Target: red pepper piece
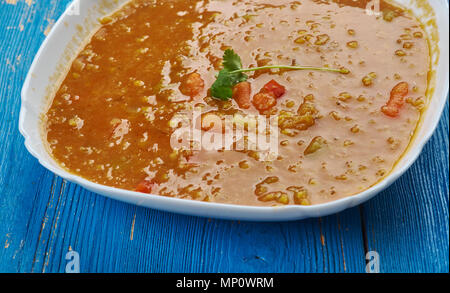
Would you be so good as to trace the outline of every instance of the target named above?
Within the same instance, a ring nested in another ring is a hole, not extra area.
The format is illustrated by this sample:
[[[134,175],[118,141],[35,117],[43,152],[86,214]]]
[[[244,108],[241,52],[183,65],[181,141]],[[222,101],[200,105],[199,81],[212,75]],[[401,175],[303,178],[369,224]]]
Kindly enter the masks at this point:
[[[279,83],[272,79],[273,80],[269,81],[266,85],[265,84],[261,92],[269,93],[273,93],[276,98],[280,98],[281,97],[285,94],[286,90],[284,86],[280,85]]]
[[[239,83],[233,87],[233,99],[236,101],[240,108],[244,109],[248,109],[251,105],[250,101],[251,89],[251,84],[248,82],[242,82],[240,83]]]
[[[405,99],[408,93],[408,83],[404,82],[400,82],[392,89],[390,94],[390,98],[386,105],[381,108],[381,111],[386,115],[390,117],[397,117],[399,113],[400,108],[404,105]]]
[[[261,112],[271,109],[271,108],[277,104],[276,99],[274,94],[270,92],[271,93],[259,93],[254,96],[252,102],[256,109],[258,109],[260,113]]]
[[[201,92],[204,88],[204,81],[198,73],[190,73],[182,83],[180,90],[183,94],[188,96],[193,97],[201,93]]]
[[[152,181],[148,180],[144,180],[140,182],[135,189],[136,192],[147,193],[151,193],[153,186],[154,188],[154,183]]]

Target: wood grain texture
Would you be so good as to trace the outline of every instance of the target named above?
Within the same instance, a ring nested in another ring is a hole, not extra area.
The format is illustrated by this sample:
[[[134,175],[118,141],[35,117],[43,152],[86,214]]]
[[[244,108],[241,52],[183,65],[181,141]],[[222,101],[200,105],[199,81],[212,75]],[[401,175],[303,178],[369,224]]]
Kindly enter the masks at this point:
[[[89,192],[54,175],[43,168],[27,152],[17,128],[20,105],[20,90],[34,55],[45,37],[44,33],[63,11],[70,0],[39,0],[29,4],[22,0],[13,5],[0,0],[0,122],[0,272],[64,272],[66,264],[65,255],[71,249],[80,253],[81,272],[365,272],[365,254],[368,249],[380,252],[381,272],[448,272],[449,261],[448,190],[449,173],[448,160],[448,104],[437,131],[419,159],[407,173],[390,188],[363,206],[323,218],[281,223],[261,223],[226,221],[177,215],[134,206],[111,200]]]
[[[449,272],[449,216],[448,212],[449,204],[449,159],[448,155],[449,143],[449,112],[448,101],[443,116],[436,132],[425,147],[423,152],[416,162],[394,185],[371,201],[364,205],[369,250],[376,250],[380,255],[380,261],[381,269],[388,270],[392,272]],[[422,251],[428,251],[425,255]]]

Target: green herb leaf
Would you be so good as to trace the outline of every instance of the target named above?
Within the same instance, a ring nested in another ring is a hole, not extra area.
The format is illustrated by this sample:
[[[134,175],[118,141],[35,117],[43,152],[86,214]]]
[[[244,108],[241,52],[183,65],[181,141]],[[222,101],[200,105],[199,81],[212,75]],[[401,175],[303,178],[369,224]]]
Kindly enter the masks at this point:
[[[215,98],[222,100],[227,100],[231,98],[232,96],[232,90],[233,84],[229,74],[228,70],[224,69],[219,72],[219,73],[216,80],[212,86],[211,89],[211,95]]]
[[[211,88],[211,92],[212,96],[218,99],[223,100],[229,100],[232,96],[232,89],[235,85],[248,79],[248,76],[241,72],[233,73],[231,71],[242,70],[242,64],[240,56],[235,53],[233,49],[228,49],[224,51],[223,60],[223,65],[224,69],[220,71],[215,82],[214,83]]]
[[[226,49],[223,56],[223,67],[230,72],[242,69],[242,64],[240,56],[235,53],[234,50],[230,49]]]
[[[222,100],[229,100],[232,96],[232,89],[235,85],[239,83],[247,80],[247,75],[240,73],[230,73],[228,69],[224,69],[219,72],[216,80],[211,88],[211,95],[215,98]]]
[[[266,69],[278,69],[301,70],[322,71],[335,72],[345,74],[349,74],[348,70],[344,68],[338,69],[323,67],[299,66],[273,65],[243,69],[240,56],[231,49],[227,49],[224,53],[223,58],[223,68],[219,73],[216,80],[211,88],[211,94],[214,98],[226,101],[232,98],[232,91],[234,86],[239,83],[247,80],[248,76],[243,72],[247,72]]]

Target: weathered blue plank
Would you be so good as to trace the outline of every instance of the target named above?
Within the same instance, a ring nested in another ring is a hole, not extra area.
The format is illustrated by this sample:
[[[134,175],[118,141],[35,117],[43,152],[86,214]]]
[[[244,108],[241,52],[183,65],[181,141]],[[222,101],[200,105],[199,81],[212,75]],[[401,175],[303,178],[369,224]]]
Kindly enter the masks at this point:
[[[234,271],[285,272],[361,271],[364,267],[362,238],[358,210],[354,209],[340,215],[294,223],[260,224],[210,220],[154,211],[113,201],[88,192],[77,186],[65,182],[45,170],[26,153],[16,127],[18,117],[20,88],[33,57],[44,37],[43,33],[49,24],[62,12],[68,1],[39,1],[30,7],[20,1],[15,5],[1,4],[2,18],[1,40],[10,40],[6,50],[2,50],[1,58],[11,60],[21,60],[2,69],[1,103],[2,127],[2,144],[0,217],[1,221],[0,240],[5,245],[0,251],[0,272],[63,272],[66,264],[65,255],[70,249],[80,252],[82,272],[230,272]]]
[[[394,185],[371,201],[364,205],[369,250],[376,250],[380,256],[380,266],[382,271],[397,272],[449,272],[449,167],[449,112],[448,101],[443,116],[436,132],[417,161],[408,172],[401,177]]]
[[[0,194],[0,232],[1,248],[0,253],[1,271],[13,272],[23,270],[30,271],[32,263],[25,260],[34,258],[34,251],[28,252],[33,247],[37,247],[38,241],[43,240],[42,236],[39,232],[41,226],[48,225],[46,211],[50,206],[37,204],[40,200],[47,203],[52,195],[51,190],[54,176],[39,166],[38,162],[27,154],[17,128],[18,116],[20,105],[20,89],[27,71],[32,61],[34,55],[44,37],[43,33],[49,22],[49,17],[60,15],[63,7],[52,6],[46,7],[44,1],[29,6],[25,1],[20,1],[14,5],[6,4],[5,1],[0,1],[0,38],[1,42],[0,61],[0,122]],[[36,12],[42,10],[42,14]]]
[[[365,268],[364,238],[368,239],[368,248],[380,252],[382,271],[448,271],[448,162],[448,120],[448,108],[439,129],[419,160],[407,174],[391,188],[364,206],[365,236],[358,207],[325,218],[285,223],[257,223],[214,220],[171,214],[120,203],[91,193],[73,184],[68,183],[42,168],[26,151],[17,128],[17,123],[20,104],[20,89],[33,57],[44,38],[44,31],[62,12],[69,1],[44,0],[34,1],[31,6],[19,0],[15,6],[0,1],[0,38],[2,42],[0,54],[0,192],[0,272],[64,272],[66,264],[65,256],[70,248],[80,253],[81,272],[363,272]],[[417,182],[414,187],[409,182]]]
[[[34,227],[35,235],[40,230],[41,238],[37,245],[28,248],[23,254],[23,260],[27,263],[32,263],[32,271],[63,272],[66,264],[64,257],[70,247],[80,253],[82,271],[87,272],[243,272],[287,272],[362,271],[364,267],[364,249],[362,244],[361,229],[341,219],[344,224],[341,231],[336,226],[336,215],[319,220],[315,219],[300,222],[284,223],[254,223],[211,220],[172,214],[136,207],[100,197],[71,184],[62,184],[62,188],[56,188],[53,193],[62,195],[58,198],[51,198],[49,206],[54,207],[47,215],[49,225],[45,227]],[[359,210],[354,209],[339,215],[342,218],[355,219]],[[24,272],[30,269],[22,266]],[[346,257],[346,268],[343,261]]]

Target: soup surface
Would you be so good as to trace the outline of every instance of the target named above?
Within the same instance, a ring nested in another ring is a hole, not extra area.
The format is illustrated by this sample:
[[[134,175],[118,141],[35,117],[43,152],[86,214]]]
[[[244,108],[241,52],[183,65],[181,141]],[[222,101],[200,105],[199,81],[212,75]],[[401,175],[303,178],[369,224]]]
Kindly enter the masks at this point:
[[[382,1],[379,8],[366,10],[367,0],[298,0],[245,0],[163,1],[133,0],[114,15],[100,19],[102,25],[74,61],[55,96],[46,116],[46,136],[52,156],[67,170],[97,183],[140,192],[214,202],[264,206],[295,204],[304,205],[318,204],[357,194],[377,183],[390,172],[409,144],[425,104],[429,65],[429,50],[425,34],[417,20],[402,9]],[[241,59],[243,69],[275,65],[299,66],[303,65],[337,69],[341,72],[317,70],[297,70],[282,68],[263,69],[245,72],[245,78],[217,90],[211,88],[217,79],[226,83],[226,71],[223,76],[217,74],[228,63],[223,61],[224,50],[235,61]],[[267,140],[254,140],[262,136]]]

